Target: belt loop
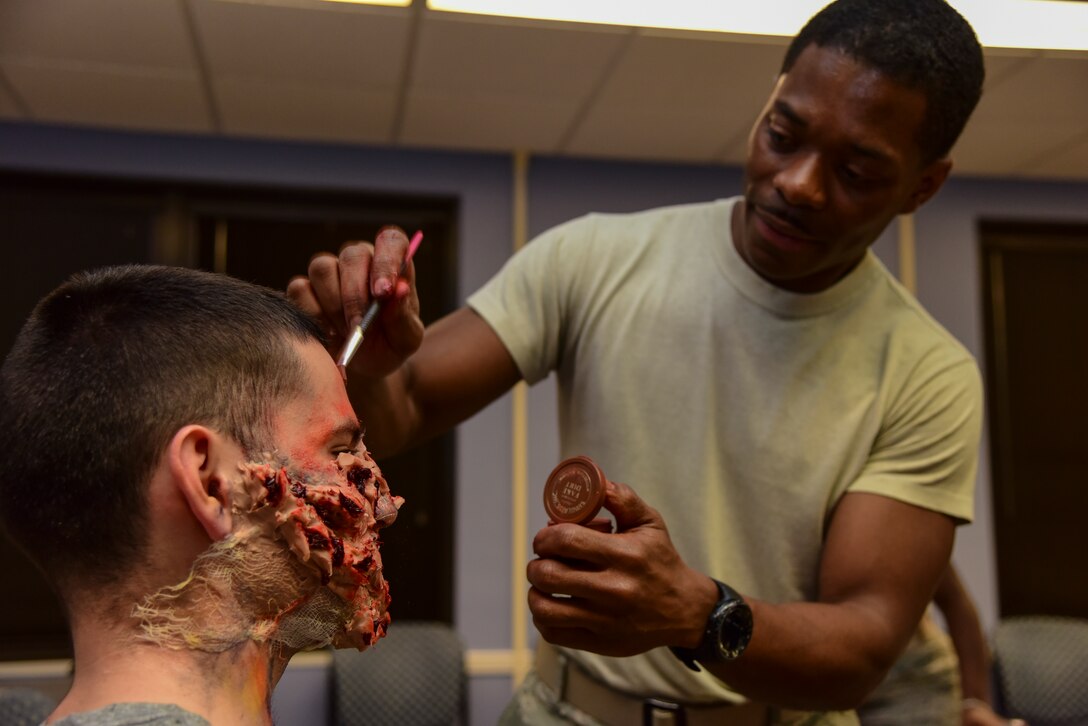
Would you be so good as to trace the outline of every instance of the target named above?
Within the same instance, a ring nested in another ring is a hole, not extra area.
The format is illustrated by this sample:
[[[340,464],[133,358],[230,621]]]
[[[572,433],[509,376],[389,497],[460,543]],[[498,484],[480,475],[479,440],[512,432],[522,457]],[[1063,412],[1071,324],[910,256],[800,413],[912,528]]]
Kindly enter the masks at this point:
[[[684,706],[680,704],[655,698],[648,698],[643,701],[642,708],[642,726],[657,726],[655,715],[657,713],[666,713],[670,715],[673,726],[686,726],[686,712]]]

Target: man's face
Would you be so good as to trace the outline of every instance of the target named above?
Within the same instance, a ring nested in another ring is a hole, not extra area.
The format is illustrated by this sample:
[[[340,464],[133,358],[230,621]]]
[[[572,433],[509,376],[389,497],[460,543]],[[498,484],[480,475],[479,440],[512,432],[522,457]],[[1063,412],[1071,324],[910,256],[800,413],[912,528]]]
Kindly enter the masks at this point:
[[[833,285],[861,260],[867,249],[896,215],[910,211],[939,187],[944,175],[943,161],[923,167],[918,136],[927,106],[922,93],[902,86],[839,51],[810,45],[802,52],[789,72],[780,77],[750,136],[743,214],[734,221],[734,240],[739,253],[761,276],[784,289],[800,292],[817,292]]]

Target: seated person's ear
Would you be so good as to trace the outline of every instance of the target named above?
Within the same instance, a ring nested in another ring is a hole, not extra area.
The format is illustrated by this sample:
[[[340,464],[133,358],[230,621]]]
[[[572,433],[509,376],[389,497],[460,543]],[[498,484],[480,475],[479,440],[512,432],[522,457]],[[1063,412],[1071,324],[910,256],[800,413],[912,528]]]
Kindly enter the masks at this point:
[[[237,465],[241,455],[240,446],[216,431],[200,425],[188,425],[179,430],[170,441],[166,454],[171,475],[193,514],[203,527],[211,540],[217,541],[229,535],[232,529],[231,502],[231,488],[237,477]]]

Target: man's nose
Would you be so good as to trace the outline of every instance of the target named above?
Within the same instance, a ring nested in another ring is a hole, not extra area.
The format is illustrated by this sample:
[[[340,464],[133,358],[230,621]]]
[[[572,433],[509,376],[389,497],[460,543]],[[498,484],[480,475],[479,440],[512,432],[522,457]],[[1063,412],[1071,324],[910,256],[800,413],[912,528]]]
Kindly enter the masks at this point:
[[[816,153],[795,155],[788,164],[775,175],[775,187],[784,200],[792,206],[821,209],[826,202],[826,191],[824,175],[824,164]]]

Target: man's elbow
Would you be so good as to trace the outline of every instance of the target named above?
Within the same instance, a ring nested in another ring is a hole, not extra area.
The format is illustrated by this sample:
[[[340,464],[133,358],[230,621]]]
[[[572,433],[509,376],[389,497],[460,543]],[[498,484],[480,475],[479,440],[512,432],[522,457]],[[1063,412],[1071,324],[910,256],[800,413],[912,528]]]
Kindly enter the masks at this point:
[[[840,687],[835,688],[835,703],[828,706],[829,710],[854,710],[861,706],[884,680],[895,661],[894,656],[872,654],[867,657],[859,658],[839,680]]]

